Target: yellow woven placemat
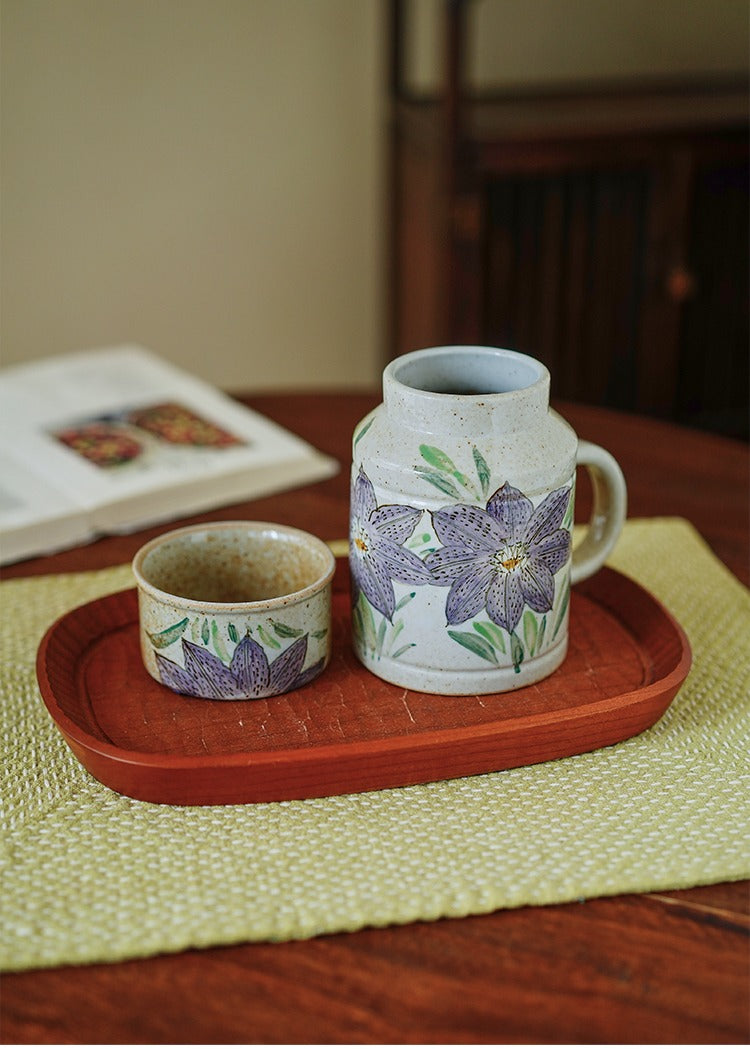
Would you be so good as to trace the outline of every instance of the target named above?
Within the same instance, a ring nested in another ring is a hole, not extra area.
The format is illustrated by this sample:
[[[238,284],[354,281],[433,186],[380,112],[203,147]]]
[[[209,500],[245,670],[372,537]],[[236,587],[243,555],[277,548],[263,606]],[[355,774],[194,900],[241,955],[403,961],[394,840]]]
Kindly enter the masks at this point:
[[[415,787],[305,801],[241,806],[181,808],[142,803],[118,795],[92,778],[76,761],[48,716],[37,690],[34,665],[37,645],[46,627],[66,609],[131,583],[129,567],[5,582],[0,586],[4,765],[2,936],[0,966],[7,970],[113,960],[247,940],[282,940],[385,924],[481,913],[500,908],[568,901],[598,895],[676,888],[750,876],[749,820],[750,594],[715,558],[691,526],[677,519],[629,521],[610,563],[644,583],[674,612],[690,636],[695,661],[688,680],[661,721],[639,737],[599,751],[541,765]]]

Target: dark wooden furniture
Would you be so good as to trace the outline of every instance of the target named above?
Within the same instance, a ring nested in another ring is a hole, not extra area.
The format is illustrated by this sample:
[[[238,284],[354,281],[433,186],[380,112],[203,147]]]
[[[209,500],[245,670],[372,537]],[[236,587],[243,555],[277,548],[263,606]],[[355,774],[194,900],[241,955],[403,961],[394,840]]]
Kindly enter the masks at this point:
[[[306,942],[245,944],[120,963],[5,974],[0,982],[0,1038],[8,1043],[454,1043],[553,1042],[742,1043],[750,1036],[748,1005],[750,906],[747,882],[627,896],[321,937]],[[650,420],[584,406],[558,405],[582,437],[605,444],[620,461],[628,480],[631,516],[680,515],[691,520],[716,553],[746,583],[750,583],[748,449],[744,444]],[[343,463],[340,475],[314,486],[202,515],[201,520],[241,517],[276,520],[309,529],[328,539],[347,535],[349,442],[354,425],[380,398],[376,395],[285,395],[248,398],[247,403],[309,439]],[[162,528],[100,542],[6,568],[4,578],[98,568],[128,560],[142,542]],[[581,516],[589,511],[584,483],[579,486]]]
[[[389,257],[392,353],[438,344],[477,343],[512,347],[543,360],[552,371],[554,396],[648,414],[748,439],[748,84],[731,80],[703,83],[583,86],[485,96],[466,89],[466,41],[471,29],[472,3],[446,1],[442,97],[417,96],[410,90],[404,44],[406,0],[392,0],[390,101],[391,245]]]

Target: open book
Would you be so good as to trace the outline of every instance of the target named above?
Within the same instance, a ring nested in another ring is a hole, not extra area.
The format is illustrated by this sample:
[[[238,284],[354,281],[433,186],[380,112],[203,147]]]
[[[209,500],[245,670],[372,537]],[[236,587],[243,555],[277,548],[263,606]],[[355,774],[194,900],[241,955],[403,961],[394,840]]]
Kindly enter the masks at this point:
[[[322,479],[338,471],[338,464],[283,428],[234,401],[210,385],[165,362],[142,348],[130,346],[76,353],[0,370],[0,564],[4,564],[86,542],[102,534],[124,532]]]

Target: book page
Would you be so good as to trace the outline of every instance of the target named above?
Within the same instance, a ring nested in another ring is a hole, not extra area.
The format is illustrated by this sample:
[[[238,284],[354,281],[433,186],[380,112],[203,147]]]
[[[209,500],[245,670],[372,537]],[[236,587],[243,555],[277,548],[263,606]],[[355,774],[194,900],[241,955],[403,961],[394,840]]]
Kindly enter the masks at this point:
[[[46,490],[48,507],[69,504],[81,511],[94,533],[125,530],[330,476],[339,465],[289,432],[210,386],[138,347],[123,347],[62,356],[0,371],[0,449]],[[0,502],[0,534],[14,526]],[[46,500],[34,498],[37,507]]]
[[[52,489],[27,469],[22,461],[0,450],[0,564],[4,564],[38,552],[51,552],[93,538],[93,532],[85,516],[61,490]]]

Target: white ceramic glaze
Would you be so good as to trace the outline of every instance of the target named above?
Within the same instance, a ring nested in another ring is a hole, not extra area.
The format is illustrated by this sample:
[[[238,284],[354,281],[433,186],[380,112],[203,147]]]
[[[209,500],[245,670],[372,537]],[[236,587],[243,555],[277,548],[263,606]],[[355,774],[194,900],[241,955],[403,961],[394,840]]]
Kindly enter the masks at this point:
[[[286,526],[263,522],[232,521],[190,526],[161,535],[140,549],[132,562],[138,589],[141,652],[145,666],[151,676],[174,691],[195,697],[215,699],[252,699],[281,694],[307,683],[323,671],[329,660],[331,641],[331,589],[336,560],[326,544],[308,533]]]
[[[410,689],[452,695],[487,694],[519,688],[544,678],[559,666],[567,652],[570,585],[591,575],[604,563],[621,530],[626,511],[626,489],[622,471],[608,452],[587,442],[579,442],[572,428],[549,406],[550,375],[534,358],[505,349],[466,346],[425,349],[392,360],[383,375],[383,403],[358,424],[353,435],[350,553],[354,647],[365,667],[385,680]],[[586,537],[570,555],[576,464],[586,465],[592,476],[594,507]]]

